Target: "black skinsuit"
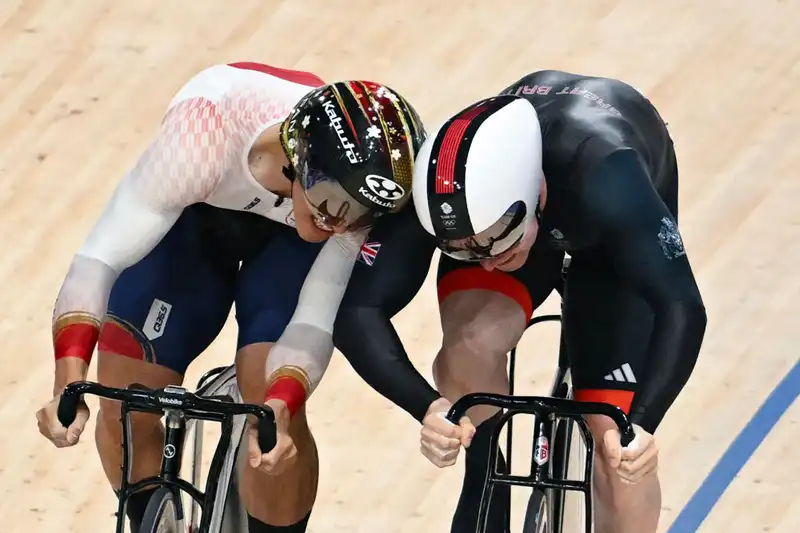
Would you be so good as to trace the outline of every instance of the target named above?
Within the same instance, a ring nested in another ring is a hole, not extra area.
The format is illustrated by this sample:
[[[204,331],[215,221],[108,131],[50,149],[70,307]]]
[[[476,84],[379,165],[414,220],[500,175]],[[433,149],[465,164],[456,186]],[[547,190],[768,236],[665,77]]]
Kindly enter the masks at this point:
[[[538,111],[543,140],[543,168],[547,186],[547,200],[537,240],[524,267],[509,274],[526,285],[535,309],[558,285],[564,251],[573,256],[565,290],[563,314],[566,342],[576,389],[627,392],[632,421],[652,433],[688,379],[696,362],[706,327],[706,312],[677,228],[678,174],[674,149],[664,122],[649,101],[629,85],[612,79],[587,77],[556,71],[541,71],[526,76],[501,92],[527,98]],[[381,218],[368,239],[381,245],[373,260],[356,265],[335,325],[334,342],[364,380],[379,392],[421,421],[430,403],[439,395],[412,365],[390,321],[416,295],[428,271],[435,244],[418,222],[412,205],[401,213]],[[439,280],[458,269],[481,268],[442,255],[439,266]]]

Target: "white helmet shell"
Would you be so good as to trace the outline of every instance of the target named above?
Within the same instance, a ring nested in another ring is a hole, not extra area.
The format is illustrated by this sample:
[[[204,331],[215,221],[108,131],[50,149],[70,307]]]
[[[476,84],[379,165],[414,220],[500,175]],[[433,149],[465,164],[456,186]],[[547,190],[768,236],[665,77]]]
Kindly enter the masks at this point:
[[[458,113],[434,131],[422,145],[415,162],[412,193],[418,218],[427,232],[442,239],[459,239],[476,235],[496,223],[515,202],[524,201],[526,209],[526,223],[534,218],[542,182],[542,138],[537,112],[530,102],[520,97],[505,95],[481,100]]]

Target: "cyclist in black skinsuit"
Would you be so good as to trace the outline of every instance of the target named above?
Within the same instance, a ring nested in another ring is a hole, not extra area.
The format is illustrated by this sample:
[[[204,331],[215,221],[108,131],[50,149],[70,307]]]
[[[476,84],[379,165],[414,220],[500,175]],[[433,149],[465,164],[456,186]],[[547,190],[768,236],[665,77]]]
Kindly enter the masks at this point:
[[[635,89],[621,81],[543,70],[524,77],[497,95],[460,111],[427,139],[417,160],[414,183],[414,208],[377,223],[364,246],[336,320],[333,340],[354,368],[372,387],[423,423],[422,452],[439,467],[454,464],[460,444],[468,445],[465,480],[451,531],[474,531],[489,450],[485,443],[498,416],[492,411],[473,410],[461,426],[451,426],[440,416],[460,395],[477,391],[507,393],[506,354],[518,341],[531,314],[555,288],[562,292],[564,325],[577,399],[618,404],[636,425],[637,439],[623,451],[612,423],[602,418],[588,421],[597,442],[595,531],[655,531],[660,509],[660,489],[656,473],[657,453],[652,435],[693,371],[705,331],[706,312],[677,227],[678,177],[675,154],[667,128],[653,105]],[[444,341],[433,367],[438,393],[413,367],[389,319],[409,303],[422,285],[437,245],[444,251],[438,267],[438,289]],[[502,531],[508,491],[496,490],[488,531]],[[559,286],[560,271],[565,251],[573,258],[565,287]],[[500,204],[501,219],[482,212]]]

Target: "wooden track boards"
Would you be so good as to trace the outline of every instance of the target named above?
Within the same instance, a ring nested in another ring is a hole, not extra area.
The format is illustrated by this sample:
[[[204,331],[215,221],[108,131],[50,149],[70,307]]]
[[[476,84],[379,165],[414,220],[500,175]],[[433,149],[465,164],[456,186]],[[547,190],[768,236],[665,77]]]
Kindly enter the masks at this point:
[[[390,84],[414,102],[430,127],[475,99],[491,94],[532,70],[553,68],[621,78],[646,92],[668,121],[676,143],[681,173],[681,228],[708,308],[709,328],[701,358],[690,382],[659,431],[664,508],[661,532],[668,526],[740,429],[797,359],[797,317],[800,313],[800,177],[800,41],[797,37],[800,3],[793,0],[688,1],[586,1],[533,2],[314,0],[293,1],[3,0],[0,4],[0,239],[7,244],[0,258],[0,371],[0,426],[0,522],[5,533],[111,531],[114,499],[100,468],[89,427],[79,447],[58,451],[37,434],[34,413],[52,392],[51,306],[70,260],[119,179],[146,145],[174,91],[195,72],[212,63],[248,59],[312,71],[328,80],[363,76]],[[322,462],[319,498],[310,524],[310,532],[446,531],[460,485],[461,466],[439,472],[418,454],[418,424],[369,389],[338,355],[309,408]],[[800,468],[796,446],[800,413],[795,405],[783,418],[714,509],[702,531],[793,533],[800,523]],[[440,337],[431,277],[415,301],[394,320],[414,362],[428,376]],[[555,336],[523,340],[522,389],[544,394],[551,380]],[[232,361],[236,331],[231,323],[210,350],[190,368],[188,383],[193,384],[204,369]]]

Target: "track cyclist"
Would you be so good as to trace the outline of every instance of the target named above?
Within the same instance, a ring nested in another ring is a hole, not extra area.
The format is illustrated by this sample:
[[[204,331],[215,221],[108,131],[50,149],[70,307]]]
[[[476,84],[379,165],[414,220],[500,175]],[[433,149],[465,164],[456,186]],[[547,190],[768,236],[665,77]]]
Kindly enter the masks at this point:
[[[452,524],[452,533],[475,531],[489,454],[488,440],[500,414],[488,406],[475,408],[455,427],[442,416],[456,399],[470,392],[508,393],[507,353],[518,343],[532,314],[554,289],[562,293],[565,339],[577,400],[614,403],[630,415],[637,437],[623,450],[615,424],[604,417],[589,417],[588,422],[596,442],[594,523],[596,533],[655,533],[658,524],[661,494],[657,471],[658,453],[653,433],[692,373],[705,334],[706,312],[677,226],[678,204],[678,168],[672,140],[657,110],[640,92],[622,81],[550,70],[528,74],[497,95],[480,100],[457,113],[427,137],[416,160],[413,187],[414,215],[405,211],[377,222],[364,245],[338,312],[333,341],[367,383],[421,422],[421,452],[437,467],[454,465],[461,446],[467,447],[464,484]],[[414,369],[390,321],[417,293],[430,267],[431,256],[437,247],[443,252],[438,267],[437,284],[443,339],[433,367],[436,390]],[[503,532],[509,493],[508,487],[495,487],[487,531]],[[566,283],[562,283],[561,272],[565,252],[572,257]]]
[[[250,468],[245,468],[240,489],[248,513],[249,533],[304,532],[316,495],[318,468],[317,449],[306,420],[303,404],[318,384],[331,358],[333,321],[361,245],[372,224],[384,214],[398,211],[410,200],[413,160],[425,134],[416,112],[404,98],[386,86],[368,81],[324,82],[313,74],[246,62],[210,66],[192,77],[171,100],[155,137],[120,183],[71,264],[56,301],[53,317],[55,372],[53,396],[36,414],[40,432],[59,447],[76,445],[90,414],[85,404],[69,429],[59,424],[55,408],[66,384],[86,378],[95,345],[98,350],[98,381],[107,386],[125,387],[134,382],[155,388],[181,383],[187,366],[218,336],[235,302],[238,327],[237,375],[244,402],[268,404],[275,412],[278,432],[277,446],[267,454],[258,449],[253,427],[248,430]],[[163,428],[157,415],[135,413],[132,417],[134,458],[132,482],[156,473],[160,465]],[[97,417],[96,442],[105,473],[114,488],[120,488],[121,430],[119,404],[102,399]],[[126,512],[135,533],[153,490],[145,490],[130,497]]]

